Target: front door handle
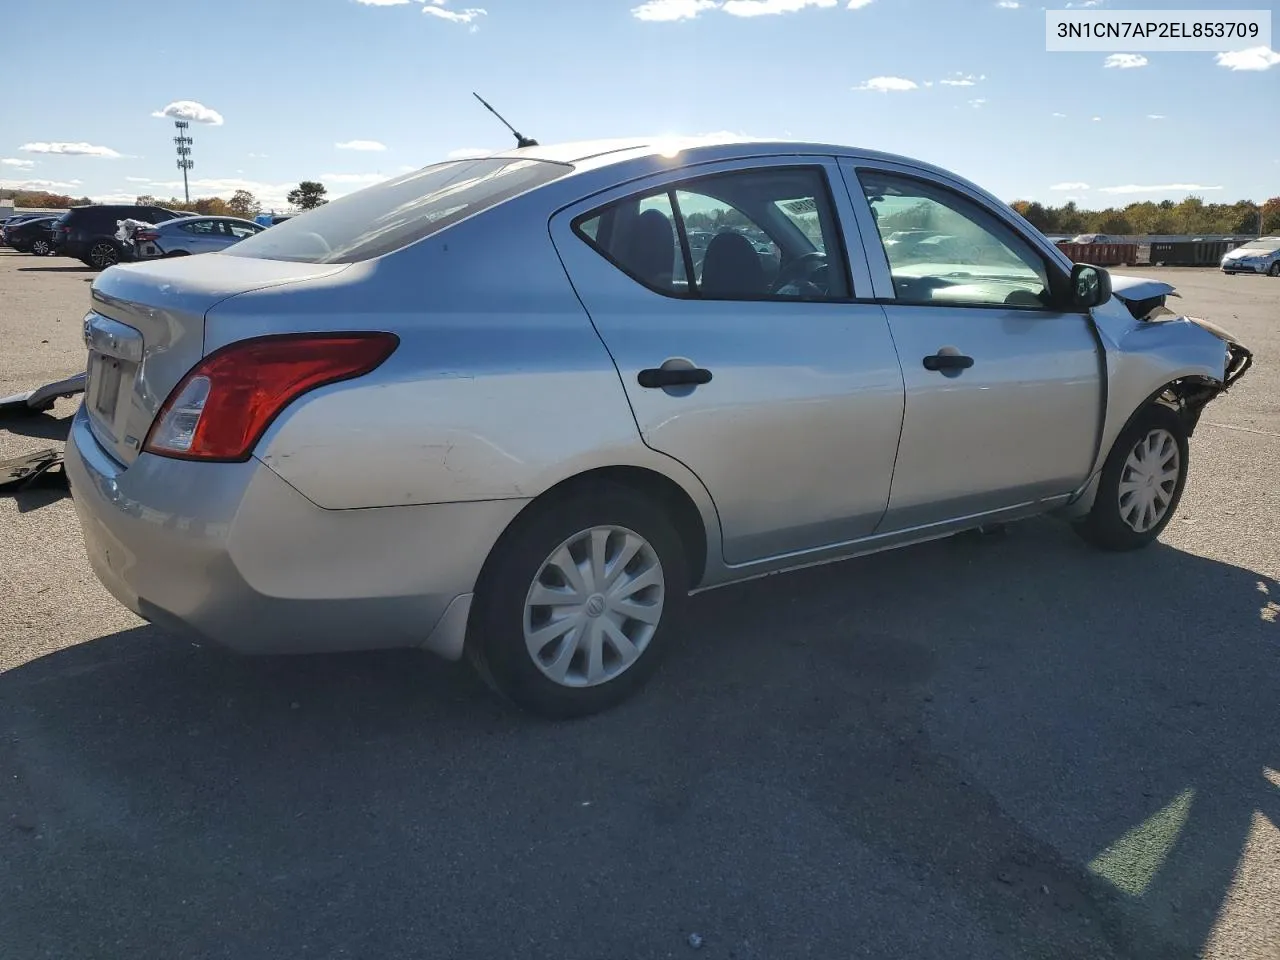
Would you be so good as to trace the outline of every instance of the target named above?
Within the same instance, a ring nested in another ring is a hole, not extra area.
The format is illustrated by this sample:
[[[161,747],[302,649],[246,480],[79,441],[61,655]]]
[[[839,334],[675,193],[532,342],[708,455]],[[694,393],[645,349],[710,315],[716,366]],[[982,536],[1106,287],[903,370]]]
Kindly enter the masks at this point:
[[[972,357],[955,353],[939,353],[923,357],[923,364],[925,369],[936,372],[959,371],[973,367],[974,361]]]
[[[640,371],[637,378],[639,385],[645,388],[664,388],[676,386],[693,386],[706,384],[712,380],[712,372],[706,369],[693,367],[683,367],[667,368],[648,368]]]

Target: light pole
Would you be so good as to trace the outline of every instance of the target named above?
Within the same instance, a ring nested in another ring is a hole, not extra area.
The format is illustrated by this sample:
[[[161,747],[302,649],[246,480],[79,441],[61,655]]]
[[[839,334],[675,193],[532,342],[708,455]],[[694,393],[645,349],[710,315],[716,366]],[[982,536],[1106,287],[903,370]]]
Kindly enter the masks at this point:
[[[190,158],[192,150],[193,139],[186,134],[190,123],[184,120],[178,120],[174,122],[179,134],[174,139],[178,156],[177,165],[183,172],[185,202],[190,204],[190,198],[188,180],[188,171],[195,165]]]

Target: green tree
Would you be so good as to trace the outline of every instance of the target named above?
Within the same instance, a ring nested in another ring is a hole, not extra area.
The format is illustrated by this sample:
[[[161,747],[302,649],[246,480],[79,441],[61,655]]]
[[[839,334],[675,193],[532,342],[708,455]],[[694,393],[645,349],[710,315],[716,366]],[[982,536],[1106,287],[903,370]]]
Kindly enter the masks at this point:
[[[1263,232],[1267,234],[1280,233],[1280,196],[1268,199],[1262,206]]]
[[[236,191],[226,205],[230,214],[247,219],[253,219],[261,210],[261,205],[251,192],[242,189]]]
[[[315,181],[301,181],[298,186],[287,195],[288,203],[301,210],[308,210],[313,209],[326,203],[325,197],[327,190],[323,184]]]

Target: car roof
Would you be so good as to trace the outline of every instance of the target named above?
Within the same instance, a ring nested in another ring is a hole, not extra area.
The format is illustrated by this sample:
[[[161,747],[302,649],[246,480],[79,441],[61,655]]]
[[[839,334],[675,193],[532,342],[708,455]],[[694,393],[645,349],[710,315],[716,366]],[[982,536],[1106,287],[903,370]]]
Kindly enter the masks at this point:
[[[744,158],[801,155],[845,156],[906,165],[958,179],[952,171],[909,157],[847,145],[821,142],[750,138],[729,134],[704,136],[661,136],[573,141],[493,152],[489,157],[531,159],[574,165],[579,171],[662,157],[678,157],[682,165]]]
[[[254,226],[262,226],[254,221],[232,215],[210,214],[180,214],[180,215],[164,222],[164,226],[185,222],[200,220],[216,220],[229,221]]]

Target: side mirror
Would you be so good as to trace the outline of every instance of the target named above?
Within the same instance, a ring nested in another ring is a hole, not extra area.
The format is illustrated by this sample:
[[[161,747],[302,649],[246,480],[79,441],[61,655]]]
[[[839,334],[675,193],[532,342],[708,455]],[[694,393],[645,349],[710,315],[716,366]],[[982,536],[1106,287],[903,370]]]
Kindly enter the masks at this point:
[[[1103,304],[1111,298],[1112,288],[1110,276],[1107,270],[1096,266],[1077,263],[1072,268],[1070,280],[1070,294],[1072,306],[1077,309],[1086,310]]]

